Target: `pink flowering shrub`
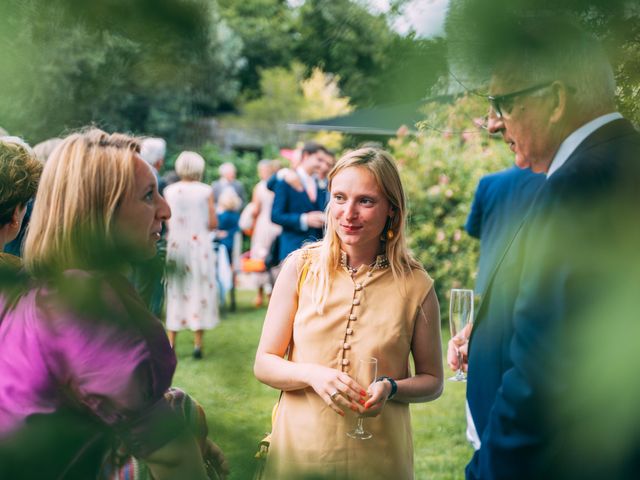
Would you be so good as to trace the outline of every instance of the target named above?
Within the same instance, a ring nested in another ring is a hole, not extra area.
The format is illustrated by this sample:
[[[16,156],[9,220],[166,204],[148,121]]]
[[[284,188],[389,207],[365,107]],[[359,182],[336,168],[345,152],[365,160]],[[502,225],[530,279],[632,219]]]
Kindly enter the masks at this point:
[[[420,125],[419,133],[415,135],[409,134],[406,129],[389,142],[389,149],[398,162],[409,203],[408,236],[411,249],[434,279],[439,298],[443,306],[442,310],[443,318],[447,318],[448,291],[452,288],[474,288],[479,242],[464,231],[464,227],[479,179],[484,175],[511,166],[514,156],[499,137],[493,138],[478,125],[482,123],[482,116],[486,111],[486,101],[478,97],[465,96],[460,98],[453,104],[432,103],[425,106],[425,119]]]

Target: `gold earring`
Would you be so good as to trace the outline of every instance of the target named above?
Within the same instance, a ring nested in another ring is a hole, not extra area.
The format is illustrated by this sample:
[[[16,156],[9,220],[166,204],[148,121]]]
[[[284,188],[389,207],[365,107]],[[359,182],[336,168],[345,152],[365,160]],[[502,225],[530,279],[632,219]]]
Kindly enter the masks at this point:
[[[381,234],[380,239],[382,241],[387,241],[393,238],[394,234],[392,227],[393,220],[392,217],[388,217],[383,230]]]

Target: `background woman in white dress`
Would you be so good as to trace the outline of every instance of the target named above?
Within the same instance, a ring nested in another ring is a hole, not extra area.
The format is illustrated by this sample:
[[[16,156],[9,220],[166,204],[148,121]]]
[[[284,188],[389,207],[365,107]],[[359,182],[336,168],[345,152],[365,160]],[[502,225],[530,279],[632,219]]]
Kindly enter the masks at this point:
[[[267,188],[266,181],[274,174],[277,169],[275,162],[271,160],[263,159],[258,164],[258,174],[261,180],[254,188],[252,198],[252,202],[254,206],[256,219],[251,239],[250,258],[255,259],[264,260],[270,250],[272,244],[277,236],[280,235],[282,228],[271,221],[271,213],[274,197],[274,193]],[[271,278],[268,272],[256,272],[255,276],[258,293],[254,303],[257,307],[263,305],[263,297],[265,293],[269,295],[271,291]]]
[[[178,330],[189,329],[194,332],[194,358],[198,359],[202,358],[202,342],[204,330],[213,328],[219,322],[218,301],[216,282],[216,260],[211,241],[212,236],[211,231],[217,227],[217,220],[212,189],[201,181],[205,165],[204,159],[197,153],[185,151],[180,154],[176,161],[175,170],[181,180],[165,188],[164,195],[172,210],[172,215],[168,223],[167,252],[167,260],[169,267],[167,282],[167,309],[166,326],[169,333],[169,340],[174,349]]]

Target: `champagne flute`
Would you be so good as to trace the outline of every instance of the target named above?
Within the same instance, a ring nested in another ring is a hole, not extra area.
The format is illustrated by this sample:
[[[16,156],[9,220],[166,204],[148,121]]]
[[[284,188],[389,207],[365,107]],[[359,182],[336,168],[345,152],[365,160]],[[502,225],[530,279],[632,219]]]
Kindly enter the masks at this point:
[[[377,376],[377,359],[373,357],[366,357],[368,358],[359,359],[356,368],[356,381],[366,389],[374,381]],[[364,430],[363,425],[364,417],[358,415],[357,423],[354,430],[347,432],[347,434],[350,438],[362,440],[370,439],[373,435],[371,433]]]
[[[474,295],[473,290],[467,289],[452,289],[450,293],[450,303],[449,316],[450,328],[452,337],[456,335],[466,327],[470,323],[473,321],[474,304]],[[448,380],[452,381],[461,382],[466,382],[466,376],[462,369],[462,356],[458,352],[458,369],[455,375]]]

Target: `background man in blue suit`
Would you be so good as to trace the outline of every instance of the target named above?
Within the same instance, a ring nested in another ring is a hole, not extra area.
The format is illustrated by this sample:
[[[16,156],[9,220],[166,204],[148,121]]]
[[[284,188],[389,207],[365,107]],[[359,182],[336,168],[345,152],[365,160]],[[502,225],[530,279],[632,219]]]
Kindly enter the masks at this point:
[[[332,160],[332,156],[325,147],[313,142],[307,142],[303,147],[300,164],[295,171],[300,182],[289,182],[281,179],[275,183],[274,190],[275,194],[271,217],[273,222],[282,226],[283,230],[279,238],[279,261],[284,260],[288,254],[301,247],[304,242],[322,239],[325,220],[324,210],[327,200],[326,190],[318,185],[316,174],[323,164]]]
[[[638,329],[640,266],[636,249],[640,242],[640,134],[616,111],[613,72],[599,44],[573,26],[560,20],[527,18],[522,22],[515,21],[494,68],[490,88],[489,131],[501,134],[516,155],[516,164],[548,175],[524,223],[490,276],[468,345],[468,405],[481,443],[466,470],[467,479],[611,479],[634,478],[640,470],[640,387],[619,373],[619,365],[634,364],[637,334],[632,344],[621,338]]]
[[[546,178],[544,174],[537,174],[526,168],[524,169],[514,166],[507,169],[484,176],[479,182],[465,227],[470,236],[480,239],[480,255],[476,280],[475,292],[480,295],[484,293],[489,276],[516,232],[526,213],[531,206],[536,194]]]

